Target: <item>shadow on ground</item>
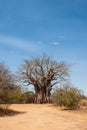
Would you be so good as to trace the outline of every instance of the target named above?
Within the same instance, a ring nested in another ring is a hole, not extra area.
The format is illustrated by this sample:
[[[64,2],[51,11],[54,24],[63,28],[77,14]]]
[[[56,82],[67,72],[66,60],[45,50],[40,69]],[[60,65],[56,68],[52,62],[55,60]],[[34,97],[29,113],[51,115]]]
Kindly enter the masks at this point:
[[[18,114],[23,114],[27,112],[22,112],[14,110],[8,109],[8,110],[0,108],[0,117],[9,116],[14,116]]]

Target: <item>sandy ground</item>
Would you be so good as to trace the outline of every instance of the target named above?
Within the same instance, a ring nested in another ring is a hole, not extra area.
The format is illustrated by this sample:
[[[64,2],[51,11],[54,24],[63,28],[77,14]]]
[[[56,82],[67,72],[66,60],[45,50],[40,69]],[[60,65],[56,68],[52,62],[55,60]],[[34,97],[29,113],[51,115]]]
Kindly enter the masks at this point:
[[[62,110],[58,107],[52,106],[54,105],[47,104],[43,105],[31,104],[13,104],[15,105],[11,105],[10,108],[21,112],[20,114],[16,114],[13,116],[0,117],[0,130],[87,130],[87,113],[83,113],[71,111]]]

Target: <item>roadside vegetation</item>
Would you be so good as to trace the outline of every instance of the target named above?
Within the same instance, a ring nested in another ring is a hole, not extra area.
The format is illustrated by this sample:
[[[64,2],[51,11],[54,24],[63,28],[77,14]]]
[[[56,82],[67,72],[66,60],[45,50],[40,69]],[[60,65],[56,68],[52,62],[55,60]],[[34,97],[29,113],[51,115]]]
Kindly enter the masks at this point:
[[[62,88],[57,88],[52,94],[51,99],[53,103],[59,106],[63,107],[67,109],[76,109],[80,107],[81,100],[83,96],[83,95],[82,91],[74,87],[69,84],[65,84]]]

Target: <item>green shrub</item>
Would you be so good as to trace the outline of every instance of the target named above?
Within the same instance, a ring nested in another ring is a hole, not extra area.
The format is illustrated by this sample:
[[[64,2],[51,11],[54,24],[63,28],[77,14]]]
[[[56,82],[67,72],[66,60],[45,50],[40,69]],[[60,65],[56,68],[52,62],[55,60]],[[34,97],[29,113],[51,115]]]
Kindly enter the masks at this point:
[[[24,94],[20,93],[16,93],[14,96],[14,103],[24,103],[25,99]]]
[[[25,102],[28,103],[34,103],[35,95],[33,92],[29,91],[24,93],[25,98]]]
[[[14,96],[14,103],[33,103],[34,102],[35,94],[33,92],[29,91],[28,92],[18,93],[17,92]]]
[[[82,93],[80,89],[79,91],[78,89],[73,87],[69,85],[64,85],[64,87],[62,88],[57,88],[52,95],[51,99],[52,97],[52,102],[58,105],[63,106],[68,109],[75,109],[79,107],[79,105]]]

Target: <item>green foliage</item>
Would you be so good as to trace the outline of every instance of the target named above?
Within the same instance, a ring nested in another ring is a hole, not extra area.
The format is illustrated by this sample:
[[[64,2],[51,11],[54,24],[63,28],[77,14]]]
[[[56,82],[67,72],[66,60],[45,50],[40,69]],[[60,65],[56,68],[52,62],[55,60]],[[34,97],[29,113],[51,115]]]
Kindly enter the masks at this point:
[[[33,92],[29,91],[24,93],[25,98],[25,102],[28,103],[34,103],[35,95]]]
[[[33,103],[34,101],[35,96],[33,92],[27,91],[29,92],[17,93],[14,95],[14,103]]]
[[[14,103],[23,103],[25,99],[24,95],[20,93],[16,93],[14,96]]]
[[[75,109],[79,107],[79,105],[82,93],[80,89],[79,91],[78,89],[73,87],[69,85],[66,85],[62,88],[58,88],[52,95],[52,102],[58,105],[63,106],[68,109]]]

